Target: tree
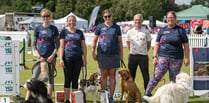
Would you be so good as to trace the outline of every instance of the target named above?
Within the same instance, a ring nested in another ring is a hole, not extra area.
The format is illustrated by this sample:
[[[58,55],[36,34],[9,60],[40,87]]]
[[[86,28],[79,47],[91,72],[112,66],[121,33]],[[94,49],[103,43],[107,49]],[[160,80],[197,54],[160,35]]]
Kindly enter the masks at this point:
[[[120,2],[116,1],[118,0],[113,0],[113,2],[111,3],[115,4],[111,6],[113,7],[110,8],[112,11],[114,15],[113,17],[114,21],[123,21],[128,20],[126,17],[126,13],[128,9],[128,6],[130,5],[127,5],[129,1],[130,0],[120,0]]]
[[[75,0],[57,0],[55,13],[54,14],[55,19],[56,18],[60,18],[65,16],[69,13],[74,11],[75,5]]]
[[[14,7],[13,7],[16,12],[32,12],[32,10],[31,1],[23,0],[16,0],[14,4]]]
[[[13,10],[12,5],[14,4],[14,0],[0,0],[0,6],[1,10],[0,8],[0,14],[2,14],[6,12],[12,12]]]
[[[95,0],[95,6],[100,6],[100,10],[99,10],[97,18],[96,23],[97,24],[104,22],[103,17],[103,16],[102,12],[106,9],[111,9],[113,3],[111,2],[113,1],[107,0]]]
[[[209,0],[192,0],[191,5],[195,5],[200,4],[204,6],[209,7]]]
[[[74,13],[78,16],[86,19],[89,20],[91,13],[91,12],[96,5],[94,4],[94,0],[77,0],[77,2],[75,6],[75,12]],[[85,6],[84,4],[85,2]]]
[[[56,5],[56,1],[54,0],[49,0],[45,5],[45,7],[53,12],[55,12],[56,8],[55,9]]]

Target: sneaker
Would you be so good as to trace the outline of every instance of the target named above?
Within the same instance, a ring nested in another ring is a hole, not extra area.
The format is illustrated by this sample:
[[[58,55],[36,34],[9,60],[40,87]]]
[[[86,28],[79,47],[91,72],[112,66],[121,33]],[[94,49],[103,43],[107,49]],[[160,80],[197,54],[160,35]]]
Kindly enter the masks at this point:
[[[109,103],[114,103],[113,97],[109,97]]]
[[[70,103],[70,101],[68,100],[66,100],[65,103]]]

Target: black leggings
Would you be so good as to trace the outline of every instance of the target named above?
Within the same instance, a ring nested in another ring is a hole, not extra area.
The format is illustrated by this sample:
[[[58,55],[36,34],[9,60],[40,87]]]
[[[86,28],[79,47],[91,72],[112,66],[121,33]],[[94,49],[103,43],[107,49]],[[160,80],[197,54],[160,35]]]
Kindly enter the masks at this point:
[[[80,73],[81,68],[83,63],[82,64],[82,59],[78,60],[64,60],[65,67],[64,68],[64,75],[65,77],[64,88],[70,88],[70,85],[72,81],[72,89],[78,89],[78,80]]]

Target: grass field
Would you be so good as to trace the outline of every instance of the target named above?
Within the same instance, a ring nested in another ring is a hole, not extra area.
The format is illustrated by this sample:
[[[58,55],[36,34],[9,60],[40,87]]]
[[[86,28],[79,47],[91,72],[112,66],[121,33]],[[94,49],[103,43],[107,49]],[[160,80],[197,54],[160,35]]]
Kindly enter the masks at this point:
[[[88,73],[87,78],[89,78],[90,74],[91,74],[98,71],[97,62],[92,59],[91,55],[91,51],[90,46],[87,47],[88,54],[87,59],[88,57],[87,64],[87,69]],[[20,84],[24,84],[27,80],[31,78],[31,68],[34,63],[34,61],[29,61],[31,62],[26,62],[26,66],[30,67],[29,68],[28,70],[21,70],[20,73]],[[143,83],[143,81],[140,69],[138,69],[136,75],[136,80],[135,80],[139,89],[140,89],[141,93],[144,94]],[[62,83],[63,85],[64,80],[64,76],[63,69],[57,66],[57,77],[55,79],[55,83]],[[209,98],[189,97],[189,103],[209,103]],[[151,76],[153,71],[152,59],[151,59],[153,52],[153,50],[150,50],[149,53],[149,71]],[[127,48],[126,48],[124,48],[124,61],[126,64],[127,66],[128,50]],[[183,66],[182,69],[183,72],[190,73],[190,69],[189,65],[188,67]],[[21,95],[19,95],[23,98],[24,98],[26,93],[25,89],[21,88],[20,91]],[[26,54],[26,60],[33,59],[35,59],[36,58],[31,55],[33,54],[27,54],[27,51]],[[87,103],[92,103],[91,93],[88,95],[87,96]],[[59,91],[63,90],[63,86],[55,86],[55,91]],[[157,87],[153,90],[152,94],[154,94],[154,93],[159,86],[163,85],[163,82],[160,82]],[[168,83],[169,80],[168,79],[168,73],[164,77]],[[55,92],[53,92],[53,101],[55,101]],[[99,97],[97,97],[98,103],[99,103]],[[57,60],[57,65],[59,62],[59,60]],[[120,89],[119,90],[120,92]]]

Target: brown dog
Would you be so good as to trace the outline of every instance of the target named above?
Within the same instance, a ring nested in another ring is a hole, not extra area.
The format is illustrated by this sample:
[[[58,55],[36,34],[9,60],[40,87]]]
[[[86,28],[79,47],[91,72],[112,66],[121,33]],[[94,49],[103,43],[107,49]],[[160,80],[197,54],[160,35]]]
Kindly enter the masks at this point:
[[[132,78],[130,73],[128,69],[124,68],[121,68],[119,71],[119,73],[122,79],[121,81],[121,85],[122,91],[121,89],[122,94],[121,92],[121,97],[120,101],[122,101],[122,99],[125,91],[127,94],[125,97],[126,99],[126,103],[130,102],[131,101],[137,103],[141,103],[141,94],[136,84]]]

